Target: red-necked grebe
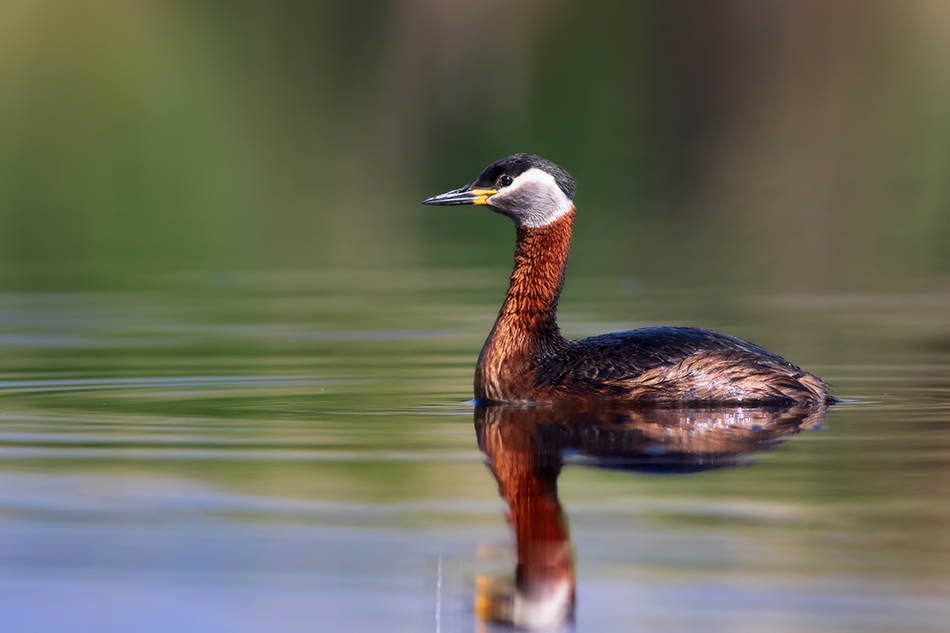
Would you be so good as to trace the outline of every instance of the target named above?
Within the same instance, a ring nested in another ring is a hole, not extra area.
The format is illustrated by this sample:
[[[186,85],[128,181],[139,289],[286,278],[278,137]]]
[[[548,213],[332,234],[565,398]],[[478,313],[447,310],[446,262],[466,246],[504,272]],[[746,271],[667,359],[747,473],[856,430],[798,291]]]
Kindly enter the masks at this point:
[[[794,402],[835,402],[824,381],[762,348],[738,338],[703,329],[683,327],[652,327],[576,340],[563,339],[555,317],[562,288],[575,215],[575,181],[569,173],[552,162],[531,154],[515,154],[489,165],[472,184],[423,200],[424,205],[483,205],[513,220],[517,228],[515,262],[506,298],[478,360],[474,386],[476,399],[485,402],[589,402],[600,401],[789,403]]]

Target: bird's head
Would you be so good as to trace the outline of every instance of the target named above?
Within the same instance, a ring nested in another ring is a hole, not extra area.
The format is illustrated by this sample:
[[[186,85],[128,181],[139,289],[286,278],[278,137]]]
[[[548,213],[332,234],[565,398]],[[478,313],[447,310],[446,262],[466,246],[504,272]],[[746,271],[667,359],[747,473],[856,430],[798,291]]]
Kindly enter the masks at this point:
[[[562,216],[572,209],[576,188],[575,181],[569,173],[554,163],[535,155],[527,154],[516,154],[494,162],[484,169],[475,181],[462,187],[425,199],[422,204],[435,205],[460,205],[467,204],[484,205],[496,212],[511,218],[517,226],[539,227],[548,224]]]

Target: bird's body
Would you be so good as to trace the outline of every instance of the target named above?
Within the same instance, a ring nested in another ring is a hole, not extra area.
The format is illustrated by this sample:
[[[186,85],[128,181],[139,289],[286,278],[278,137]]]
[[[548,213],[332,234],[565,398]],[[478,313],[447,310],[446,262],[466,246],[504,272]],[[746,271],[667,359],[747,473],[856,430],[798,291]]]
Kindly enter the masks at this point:
[[[653,327],[574,340],[562,338],[556,319],[557,304],[562,288],[575,215],[573,177],[556,165],[533,155],[518,154],[491,164],[472,184],[426,200],[427,204],[483,204],[513,219],[517,227],[515,263],[505,301],[480,355],[475,374],[475,399],[487,402],[586,402],[609,401],[667,402],[833,402],[833,398],[822,380],[760,347],[731,336],[697,328]]]

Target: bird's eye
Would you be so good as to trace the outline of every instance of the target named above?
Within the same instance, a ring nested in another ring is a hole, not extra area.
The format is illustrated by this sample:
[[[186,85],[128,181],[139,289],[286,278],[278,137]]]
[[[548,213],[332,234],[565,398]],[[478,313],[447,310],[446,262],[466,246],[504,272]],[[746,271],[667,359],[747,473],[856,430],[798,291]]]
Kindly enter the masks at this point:
[[[499,184],[504,187],[511,185],[513,181],[512,177],[508,175],[503,175],[499,180]]]

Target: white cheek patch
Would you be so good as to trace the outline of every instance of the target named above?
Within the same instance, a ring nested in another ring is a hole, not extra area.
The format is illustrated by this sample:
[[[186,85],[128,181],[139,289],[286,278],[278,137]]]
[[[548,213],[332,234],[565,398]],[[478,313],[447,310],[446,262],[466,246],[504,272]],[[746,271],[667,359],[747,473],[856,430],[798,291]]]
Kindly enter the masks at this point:
[[[573,202],[563,192],[552,175],[538,168],[530,168],[514,179],[513,183],[489,199],[489,204],[501,208],[514,219],[517,225],[536,228],[549,224],[569,212],[573,206]]]

